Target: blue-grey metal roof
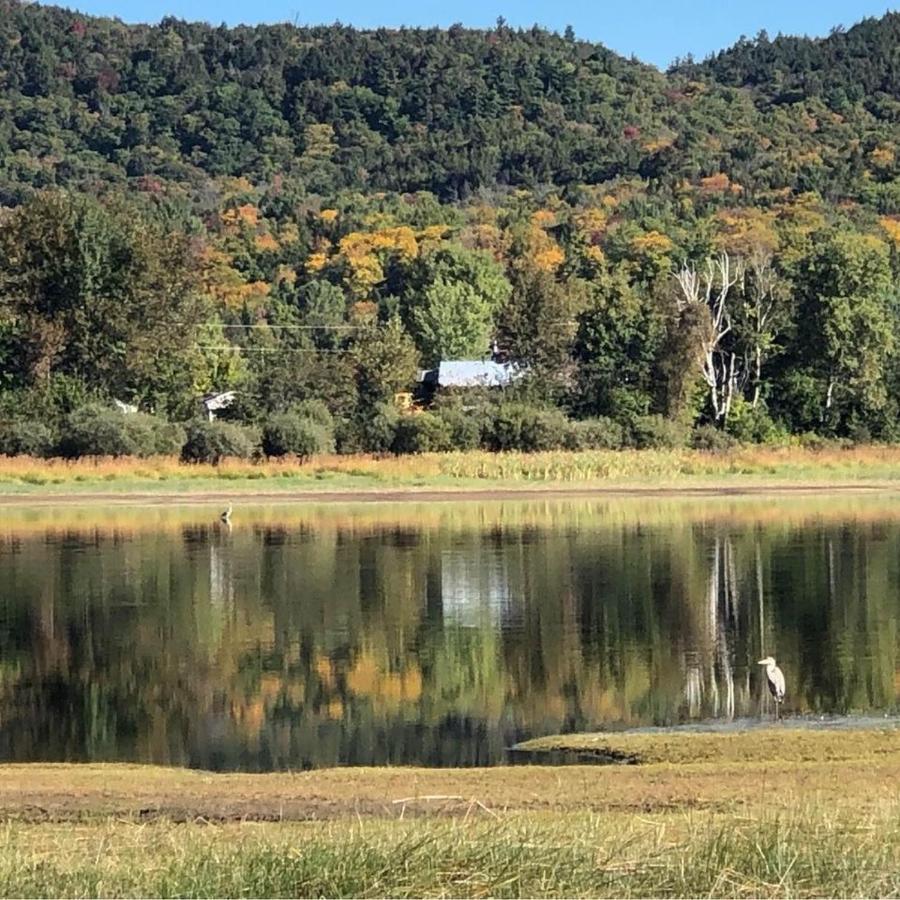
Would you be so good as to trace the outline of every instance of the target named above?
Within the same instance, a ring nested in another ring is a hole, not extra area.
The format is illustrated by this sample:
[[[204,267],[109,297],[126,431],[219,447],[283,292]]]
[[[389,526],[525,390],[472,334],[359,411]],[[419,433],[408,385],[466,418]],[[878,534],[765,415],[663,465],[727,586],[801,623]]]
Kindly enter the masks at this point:
[[[513,382],[520,373],[517,367],[511,364],[487,361],[455,360],[441,362],[438,367],[437,382],[440,387],[501,387],[506,386]]]

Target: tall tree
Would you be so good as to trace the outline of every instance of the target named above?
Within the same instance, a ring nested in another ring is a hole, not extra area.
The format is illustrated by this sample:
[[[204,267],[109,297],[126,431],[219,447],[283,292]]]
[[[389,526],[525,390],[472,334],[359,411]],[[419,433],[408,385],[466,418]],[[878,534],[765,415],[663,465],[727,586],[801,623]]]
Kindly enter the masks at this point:
[[[802,265],[797,286],[801,304],[796,354],[819,381],[821,418],[823,422],[838,426],[852,410],[881,410],[888,400],[885,373],[896,343],[895,298],[888,247],[876,237],[838,230],[819,242],[816,250]]]
[[[434,365],[443,359],[480,358],[488,353],[496,314],[510,295],[511,287],[501,268],[488,253],[449,245],[423,257],[415,267],[404,298],[406,318],[427,365]]]
[[[733,328],[733,300],[729,300],[730,291],[740,279],[742,272],[741,262],[735,264],[727,253],[723,252],[717,259],[708,258],[700,268],[686,263],[673,275],[678,286],[677,305],[679,312],[694,321],[699,317],[697,356],[703,378],[709,388],[709,397],[714,421],[726,420],[742,374],[741,361],[735,349],[726,345],[725,340]]]
[[[12,214],[0,227],[0,295],[7,324],[17,334],[21,347],[19,376],[28,384],[39,383],[54,374],[76,377],[92,389],[122,398],[169,405],[192,390],[196,325],[204,315],[204,305],[194,283],[191,247],[185,235],[170,231],[132,209],[108,207],[86,196],[56,192],[40,194]]]

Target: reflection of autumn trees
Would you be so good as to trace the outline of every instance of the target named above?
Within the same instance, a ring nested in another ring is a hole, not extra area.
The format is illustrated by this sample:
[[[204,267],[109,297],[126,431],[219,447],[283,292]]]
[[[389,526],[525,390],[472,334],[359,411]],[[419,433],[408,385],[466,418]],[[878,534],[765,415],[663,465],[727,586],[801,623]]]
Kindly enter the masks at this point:
[[[10,530],[0,534],[0,752],[7,758],[119,758],[235,768],[280,767],[379,761],[467,764],[501,759],[504,746],[518,736],[553,731],[759,714],[765,707],[755,663],[763,652],[776,654],[788,675],[790,711],[864,711],[898,706],[899,524],[866,516],[845,519],[628,515],[613,504],[450,505],[418,529],[408,518],[371,520],[367,514],[248,517],[231,531],[183,522],[178,529]]]

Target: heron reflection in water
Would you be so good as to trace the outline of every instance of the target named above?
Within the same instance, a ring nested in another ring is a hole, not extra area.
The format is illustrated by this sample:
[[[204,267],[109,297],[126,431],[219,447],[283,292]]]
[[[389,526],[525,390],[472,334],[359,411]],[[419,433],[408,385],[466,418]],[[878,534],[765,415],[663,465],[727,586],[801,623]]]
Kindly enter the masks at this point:
[[[230,502],[228,506],[220,515],[220,520],[226,525],[230,528],[231,527],[232,505]]]
[[[766,667],[765,672],[769,690],[775,702],[776,708],[776,718],[780,718],[780,704],[783,702],[785,694],[785,679],[782,670],[778,667],[774,658],[769,656],[758,661],[758,664]]]

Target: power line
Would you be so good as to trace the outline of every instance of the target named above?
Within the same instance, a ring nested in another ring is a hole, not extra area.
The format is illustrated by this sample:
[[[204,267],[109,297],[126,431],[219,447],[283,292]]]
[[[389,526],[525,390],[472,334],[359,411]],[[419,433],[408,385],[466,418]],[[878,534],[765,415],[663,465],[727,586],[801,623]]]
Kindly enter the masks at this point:
[[[236,324],[225,324],[213,322],[207,323],[198,323],[197,327],[206,328],[236,329],[241,328],[261,328],[285,330],[357,330],[366,327],[362,325],[340,324],[335,325],[281,324],[258,323]],[[188,327],[189,323],[175,323],[181,326]]]
[[[264,347],[249,347],[231,344],[223,345],[199,345],[198,343],[197,348],[202,350],[219,351],[234,351],[242,353],[248,352],[267,353],[349,353],[344,349],[312,348],[286,348],[278,347],[274,348]]]

